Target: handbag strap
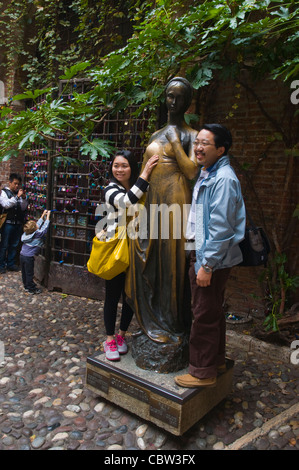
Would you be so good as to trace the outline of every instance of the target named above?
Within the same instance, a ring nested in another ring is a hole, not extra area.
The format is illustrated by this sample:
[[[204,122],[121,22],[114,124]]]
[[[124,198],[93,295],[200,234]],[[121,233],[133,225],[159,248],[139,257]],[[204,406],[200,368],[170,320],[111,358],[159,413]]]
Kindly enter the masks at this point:
[[[247,209],[245,205],[246,215],[247,219],[248,217],[250,228],[252,228],[252,230],[256,233],[258,230],[251,217],[248,210]]]

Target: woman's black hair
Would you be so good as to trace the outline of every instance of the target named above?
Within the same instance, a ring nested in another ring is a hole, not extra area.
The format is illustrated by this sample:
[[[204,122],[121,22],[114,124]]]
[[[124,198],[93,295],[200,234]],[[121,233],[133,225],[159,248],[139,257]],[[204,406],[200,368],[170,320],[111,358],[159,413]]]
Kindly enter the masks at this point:
[[[109,175],[108,173],[109,178],[113,181],[118,182],[116,178],[113,175],[112,171],[112,167],[114,160],[117,156],[121,156],[127,159],[131,169],[130,184],[131,188],[134,185],[139,175],[138,163],[134,155],[131,151],[127,150],[118,150],[114,155],[112,158],[109,169]]]

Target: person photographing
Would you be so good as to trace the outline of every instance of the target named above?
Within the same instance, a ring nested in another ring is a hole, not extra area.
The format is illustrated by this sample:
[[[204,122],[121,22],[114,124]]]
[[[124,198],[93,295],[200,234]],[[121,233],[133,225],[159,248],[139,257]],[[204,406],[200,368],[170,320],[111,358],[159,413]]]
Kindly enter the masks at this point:
[[[21,238],[26,211],[28,204],[25,191],[21,187],[22,178],[17,174],[13,172],[10,176],[8,185],[3,188],[0,194],[0,206],[2,206],[2,210],[7,214],[5,223],[2,228],[0,248],[0,273],[4,274],[6,270],[11,271],[19,271],[19,267],[15,263],[18,246]]]

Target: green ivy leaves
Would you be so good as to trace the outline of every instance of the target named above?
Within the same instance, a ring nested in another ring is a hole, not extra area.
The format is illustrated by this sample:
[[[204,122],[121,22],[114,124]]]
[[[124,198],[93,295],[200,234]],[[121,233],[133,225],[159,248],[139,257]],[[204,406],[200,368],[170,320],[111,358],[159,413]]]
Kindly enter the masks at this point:
[[[109,159],[112,152],[114,152],[115,148],[111,142],[106,140],[96,139],[91,140],[93,141],[83,143],[80,147],[80,151],[82,155],[86,155],[90,157],[93,161],[97,159],[99,155],[105,159]]]
[[[68,69],[66,70],[64,74],[59,77],[59,79],[64,80],[70,80],[80,72],[84,71],[85,70],[89,67],[91,66],[91,62],[87,61],[88,62],[83,62],[73,65]]]
[[[90,78],[90,91],[81,94],[74,91],[67,101],[59,96],[58,86],[45,89],[39,88],[16,95],[13,100],[31,100],[36,104],[34,112],[12,114],[12,109],[0,111],[4,121],[1,125],[0,160],[17,153],[14,149],[25,150],[34,142],[42,142],[48,147],[58,132],[66,142],[75,136],[79,137],[82,153],[94,159],[97,155],[106,157],[112,150],[108,143],[90,140],[97,121],[103,119],[106,114],[135,107],[134,115],[139,115],[145,108],[151,117],[163,98],[164,86],[168,79],[183,70],[196,90],[209,85],[215,77],[237,77],[244,68],[259,78],[270,75],[275,79],[290,79],[298,70],[297,52],[299,44],[298,28],[299,24],[297,3],[290,1],[246,0],[193,2],[157,0],[154,5],[150,0],[142,2],[125,2],[125,7],[129,6],[135,22],[133,32],[126,45],[105,55],[96,67],[92,56],[86,59],[82,52],[80,61],[73,48],[73,61],[69,57],[70,65],[59,77],[67,89],[69,81],[84,76]],[[117,3],[112,9],[107,0],[93,10],[85,0],[73,0],[72,6],[80,22],[72,26],[79,33],[81,46],[85,35],[87,41],[89,33],[99,21],[98,10],[103,16],[109,10],[115,18],[123,16],[123,5]],[[54,17],[57,12],[52,0],[48,0],[37,8],[36,15],[40,23],[53,25]],[[55,49],[59,41],[59,35],[48,34],[47,39],[52,41],[52,49],[47,52],[42,39],[39,44],[41,63],[48,60],[55,62]],[[70,28],[66,18],[59,17],[61,26]],[[65,7],[64,2],[59,2],[60,13]]]

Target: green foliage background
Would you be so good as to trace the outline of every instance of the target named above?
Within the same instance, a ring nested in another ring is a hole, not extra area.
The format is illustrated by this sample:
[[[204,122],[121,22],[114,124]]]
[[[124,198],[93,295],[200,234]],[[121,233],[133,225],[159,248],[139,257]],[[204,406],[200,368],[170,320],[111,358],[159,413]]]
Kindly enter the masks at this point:
[[[77,132],[83,137],[82,144],[85,145],[94,128],[94,122],[106,113],[126,108],[131,104],[140,104],[139,112],[144,108],[152,110],[160,103],[166,81],[175,74],[183,73],[197,89],[207,86],[215,78],[239,78],[241,70],[247,70],[254,79],[264,77],[288,81],[292,80],[299,71],[299,26],[298,3],[294,1],[245,0],[223,1],[178,1],[173,0],[139,1],[43,0],[19,0],[2,3],[0,40],[4,47],[1,69],[9,74],[19,66],[18,80],[23,79],[22,88],[27,91],[13,99],[31,99],[37,103],[41,95],[46,96],[34,114],[24,110],[18,113],[6,108],[2,110],[0,159],[6,159],[35,142],[45,139],[49,142],[58,128],[66,136]],[[83,95],[75,94],[68,104],[52,97],[57,96],[57,82],[59,78],[68,80],[85,75],[91,79],[91,90]],[[129,36],[125,45],[120,32],[124,19]],[[96,148],[91,150],[91,155],[96,157]],[[71,131],[67,130],[71,121]]]

